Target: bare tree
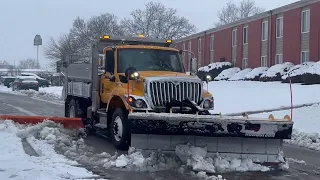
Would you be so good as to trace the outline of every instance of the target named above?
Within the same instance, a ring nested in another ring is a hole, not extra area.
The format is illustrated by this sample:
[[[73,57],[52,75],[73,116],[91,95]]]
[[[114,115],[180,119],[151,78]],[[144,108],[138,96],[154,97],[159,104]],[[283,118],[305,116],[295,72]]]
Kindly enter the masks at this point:
[[[21,60],[19,63],[18,68],[21,69],[37,69],[39,67],[36,60],[34,59],[32,59],[28,58],[30,59]]]
[[[264,9],[256,6],[255,1],[251,0],[242,0],[238,6],[230,0],[230,1],[226,3],[226,6],[221,9],[218,13],[219,22],[216,23],[217,28],[219,26],[220,26],[234,22],[248,17],[261,13],[265,11]]]
[[[177,14],[177,10],[170,8],[166,8],[163,4],[155,2],[150,2],[145,5],[145,10],[137,9],[130,13],[131,18],[125,18],[121,21],[121,25],[127,34],[136,35],[141,33],[148,37],[170,39],[178,39],[196,32],[196,27],[190,23],[187,19],[183,17],[179,17]]]
[[[5,60],[1,60],[0,63],[0,65],[9,65],[9,63]]]

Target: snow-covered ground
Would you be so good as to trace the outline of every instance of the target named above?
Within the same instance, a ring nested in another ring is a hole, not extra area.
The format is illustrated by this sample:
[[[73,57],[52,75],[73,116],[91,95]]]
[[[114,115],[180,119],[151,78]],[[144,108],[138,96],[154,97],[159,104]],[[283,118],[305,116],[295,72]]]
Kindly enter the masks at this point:
[[[212,113],[220,113],[224,114],[235,113],[239,113],[249,111],[261,110],[277,108],[290,106],[290,85],[278,82],[263,82],[241,81],[215,81],[209,83],[209,90],[213,95],[215,102],[215,109]],[[320,96],[315,96],[320,90],[320,85],[314,85],[306,86],[298,84],[292,84],[293,98],[293,104],[298,105],[307,103],[320,102]],[[203,87],[206,88],[206,85]]]
[[[22,90],[12,91],[12,88],[7,88],[6,86],[0,85],[0,92],[12,93],[13,94],[25,95],[35,97],[46,97],[56,99],[61,99],[62,95],[62,86],[57,86],[43,87],[39,88],[39,91],[31,90]]]
[[[54,151],[54,146],[49,143],[45,143],[44,141],[38,140],[28,132],[27,134],[28,128],[23,128],[22,126],[16,125],[10,121],[0,121],[0,140],[1,138],[0,147],[0,179],[22,179],[26,180],[43,179],[50,179],[59,180],[79,178],[93,179],[96,175],[83,168],[75,166],[79,164],[75,161],[69,160],[63,156],[58,154]],[[27,138],[28,141],[32,141],[31,143],[39,153],[39,156],[31,156],[25,153],[22,142],[22,138]],[[57,138],[52,135],[47,137],[48,140],[53,138]],[[41,132],[45,133],[45,129]]]

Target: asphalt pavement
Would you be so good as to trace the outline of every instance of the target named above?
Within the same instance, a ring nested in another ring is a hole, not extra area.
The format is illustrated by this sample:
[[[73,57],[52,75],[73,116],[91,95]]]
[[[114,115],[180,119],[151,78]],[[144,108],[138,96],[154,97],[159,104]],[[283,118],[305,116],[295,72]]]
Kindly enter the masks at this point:
[[[235,180],[239,179],[243,180],[260,179],[288,180],[297,179],[320,180],[320,152],[285,144],[284,153],[287,158],[301,160],[305,161],[307,164],[303,164],[292,161],[290,161],[290,167],[288,171],[283,171],[277,170],[269,172],[240,172],[220,174],[228,180]],[[32,115],[55,116],[64,116],[64,103],[58,100],[54,100],[47,98],[34,98],[26,96],[3,93],[0,93],[0,114],[23,115]],[[88,165],[84,165],[87,169],[91,170],[105,178],[112,179],[119,179],[142,180],[146,179],[162,180],[166,179],[170,180],[187,179],[194,179],[189,176],[185,176],[173,171],[149,172],[136,172],[120,171],[101,169],[97,169]],[[89,135],[85,140],[86,144],[93,147],[97,153],[106,152],[112,155],[116,151],[111,144],[110,141],[104,138],[92,135]]]

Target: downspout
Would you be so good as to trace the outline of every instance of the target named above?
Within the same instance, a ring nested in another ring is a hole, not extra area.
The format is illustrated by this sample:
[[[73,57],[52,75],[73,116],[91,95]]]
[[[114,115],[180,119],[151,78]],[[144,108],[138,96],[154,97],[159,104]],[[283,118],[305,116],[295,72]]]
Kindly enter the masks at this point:
[[[203,66],[206,66],[206,61],[205,63],[206,57],[206,31],[204,31],[204,45],[202,49],[201,47],[201,52],[203,48],[204,51],[202,52],[204,52],[202,57],[201,58],[203,57],[203,61],[201,62],[205,62],[203,64]]]
[[[268,50],[268,61],[269,61],[267,65],[268,66],[272,67],[271,66],[271,62],[272,58],[271,56],[272,50],[271,52],[272,48],[272,43],[273,39],[272,34],[272,10],[269,11],[270,15],[269,22],[271,22],[267,24],[270,24],[269,33],[268,32],[269,36],[268,41],[268,47],[269,45]]]

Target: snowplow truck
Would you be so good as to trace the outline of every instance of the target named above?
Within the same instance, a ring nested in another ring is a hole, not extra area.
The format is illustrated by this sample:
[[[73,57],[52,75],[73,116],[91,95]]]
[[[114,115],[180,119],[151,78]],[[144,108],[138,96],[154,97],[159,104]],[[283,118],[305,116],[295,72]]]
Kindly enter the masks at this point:
[[[81,118],[85,127],[90,131],[110,138],[115,148],[119,150],[128,150],[129,146],[144,150],[161,150],[165,152],[174,152],[177,145],[189,143],[201,147],[207,147],[208,155],[214,155],[219,154],[243,159],[244,158],[251,157],[263,163],[276,163],[278,156],[283,144],[283,140],[291,138],[293,123],[289,116],[277,120],[271,115],[263,119],[249,117],[245,114],[239,117],[227,116],[220,114],[211,114],[210,111],[214,109],[215,103],[214,98],[205,85],[212,80],[210,75],[205,76],[205,79],[200,79],[196,76],[185,72],[184,65],[181,59],[183,51],[172,47],[172,40],[152,39],[140,35],[136,37],[125,37],[105,35],[92,44],[90,57],[83,57],[79,55],[68,55],[63,62],[63,73],[65,77],[63,96],[65,103],[65,116],[72,118]],[[190,58],[191,74],[196,74],[197,60]]]

